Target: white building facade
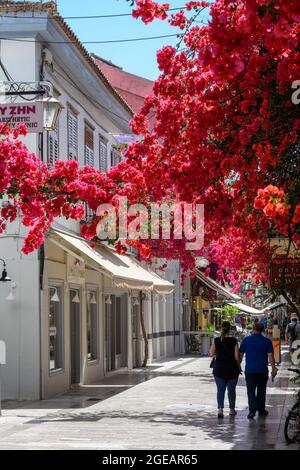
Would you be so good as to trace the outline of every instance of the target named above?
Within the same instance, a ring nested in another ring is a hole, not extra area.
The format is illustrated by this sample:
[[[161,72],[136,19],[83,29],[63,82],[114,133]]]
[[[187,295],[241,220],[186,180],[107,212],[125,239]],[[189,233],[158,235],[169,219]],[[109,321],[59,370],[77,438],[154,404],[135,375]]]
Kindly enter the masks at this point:
[[[170,263],[166,272],[159,276],[139,264],[129,255],[119,255],[104,245],[92,250],[80,236],[80,222],[58,220],[40,250],[27,256],[20,252],[26,232],[17,219],[0,238],[0,258],[5,260],[9,274],[16,286],[13,290],[14,300],[8,300],[13,286],[9,283],[0,283],[0,340],[5,341],[7,349],[7,364],[3,369],[3,398],[22,400],[44,399],[67,391],[72,385],[93,383],[112,371],[127,368],[140,367],[144,359],[144,333],[148,339],[149,361],[158,360],[180,352],[179,342],[182,316],[181,305],[180,268],[177,262]],[[58,160],[77,159],[81,165],[88,164],[104,171],[119,162],[120,156],[114,148],[114,134],[131,133],[128,123],[132,115],[130,108],[112,87],[94,64],[92,59],[60,16],[56,12],[54,3],[40,4],[25,4],[19,9],[13,2],[1,7],[0,32],[5,39],[0,40],[0,55],[3,66],[0,72],[0,80],[6,81],[5,69],[15,82],[49,81],[53,85],[54,95],[64,107],[56,130],[41,134],[30,134],[25,138],[27,146],[44,161],[52,165]]]

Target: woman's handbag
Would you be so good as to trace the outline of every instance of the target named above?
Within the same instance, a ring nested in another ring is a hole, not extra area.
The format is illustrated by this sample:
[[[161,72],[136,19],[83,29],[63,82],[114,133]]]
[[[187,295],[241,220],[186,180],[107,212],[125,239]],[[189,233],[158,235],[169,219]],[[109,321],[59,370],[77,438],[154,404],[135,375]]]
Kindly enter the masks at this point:
[[[216,359],[215,358],[214,356],[210,364],[210,368],[213,368],[215,364]]]

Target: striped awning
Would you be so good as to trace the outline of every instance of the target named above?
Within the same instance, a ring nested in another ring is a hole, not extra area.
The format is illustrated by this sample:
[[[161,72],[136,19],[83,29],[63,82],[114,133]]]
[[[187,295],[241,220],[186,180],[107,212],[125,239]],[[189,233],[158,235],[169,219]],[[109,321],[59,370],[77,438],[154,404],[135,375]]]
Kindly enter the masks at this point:
[[[115,288],[153,291],[159,294],[169,294],[173,292],[175,288],[174,284],[162,278],[152,271],[145,268],[131,255],[120,255],[114,250],[100,243],[93,248],[88,241],[75,234],[72,234],[62,230],[55,229],[51,229],[48,235],[49,240],[57,241],[59,240],[66,249],[71,248],[75,249],[78,254],[94,265],[99,267],[104,274],[111,278],[113,286]]]
[[[199,270],[197,270],[196,273],[198,279],[204,284],[211,289],[217,292],[221,295],[228,299],[236,301],[240,301],[242,299],[237,295],[232,293],[227,289],[212,279],[206,276]]]

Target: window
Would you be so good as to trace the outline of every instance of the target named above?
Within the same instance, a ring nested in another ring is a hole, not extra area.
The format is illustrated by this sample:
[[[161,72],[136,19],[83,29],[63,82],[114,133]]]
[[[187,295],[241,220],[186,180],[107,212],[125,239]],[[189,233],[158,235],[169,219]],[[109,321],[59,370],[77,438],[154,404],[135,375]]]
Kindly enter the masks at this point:
[[[93,129],[92,129],[88,126],[86,126],[85,129],[85,164],[93,167],[94,165],[94,135]]]
[[[67,119],[68,123],[68,159],[71,160],[78,160],[78,118],[76,114],[69,108],[68,111]]]
[[[92,128],[86,125],[85,130],[85,165],[88,165],[94,167],[94,132]],[[86,214],[86,219],[89,219],[93,217],[94,213],[88,206],[86,202],[85,204]]]
[[[101,135],[99,138],[99,167],[100,171],[105,172],[107,171],[107,143],[103,137]]]
[[[63,368],[63,290],[62,286],[54,285],[50,285],[49,288],[49,367],[50,371],[58,370]]]
[[[117,164],[121,162],[121,155],[119,151],[115,149],[112,149],[111,152],[111,167],[113,167],[117,165]]]
[[[90,361],[98,359],[98,306],[97,291],[88,289],[87,292],[87,348],[88,360]]]
[[[48,132],[48,163],[52,166],[54,166],[56,161],[59,159],[59,131],[58,133],[59,124],[57,124],[57,129],[53,131]]]

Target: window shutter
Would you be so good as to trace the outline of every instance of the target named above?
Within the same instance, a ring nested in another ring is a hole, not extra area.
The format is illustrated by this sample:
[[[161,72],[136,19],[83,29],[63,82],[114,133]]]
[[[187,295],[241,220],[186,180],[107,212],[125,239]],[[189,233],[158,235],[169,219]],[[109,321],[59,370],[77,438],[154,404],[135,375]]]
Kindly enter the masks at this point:
[[[59,131],[56,130],[48,132],[48,163],[52,166],[54,166],[56,161],[59,159],[59,137],[58,132]]]
[[[111,152],[111,167],[113,167],[117,165],[117,164],[121,162],[121,156],[120,152],[114,149],[112,149]]]
[[[89,208],[88,204],[86,203],[84,203],[85,207],[85,216],[86,220],[89,220],[94,217],[95,214],[93,210]]]
[[[68,110],[68,159],[71,160],[78,160],[78,119],[75,113],[74,113],[70,110]]]
[[[85,164],[93,167],[94,165],[94,145],[93,134],[93,130],[86,126],[85,131]]]
[[[99,167],[100,171],[105,172],[107,171],[107,145],[103,138],[101,136],[99,139]]]

